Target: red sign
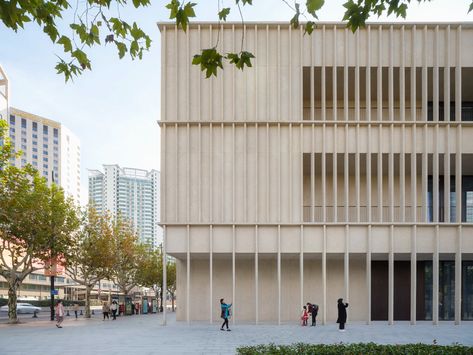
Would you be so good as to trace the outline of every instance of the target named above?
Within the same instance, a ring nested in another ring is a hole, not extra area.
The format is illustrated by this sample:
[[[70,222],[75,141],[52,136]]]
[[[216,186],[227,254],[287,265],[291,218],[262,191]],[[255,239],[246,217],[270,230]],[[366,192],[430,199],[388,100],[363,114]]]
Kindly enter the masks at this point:
[[[64,272],[64,265],[60,262],[59,258],[52,258],[44,263],[44,275],[47,276],[55,276],[62,275]]]

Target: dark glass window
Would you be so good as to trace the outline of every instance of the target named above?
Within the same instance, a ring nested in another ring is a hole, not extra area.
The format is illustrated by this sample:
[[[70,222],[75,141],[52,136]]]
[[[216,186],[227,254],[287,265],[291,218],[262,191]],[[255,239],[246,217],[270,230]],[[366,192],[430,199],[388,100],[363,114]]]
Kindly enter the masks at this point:
[[[46,135],[48,134],[48,126],[43,126],[43,134]]]
[[[58,136],[58,129],[56,128],[55,127],[53,132],[55,133],[53,133],[55,138],[59,137]]]
[[[21,127],[23,128],[27,128],[27,124],[26,119],[22,118],[21,121]]]
[[[467,102],[462,102],[461,107],[461,121],[473,121],[473,102]],[[450,104],[450,113],[449,115],[450,121],[455,121],[455,103],[453,100]],[[444,102],[439,102],[439,121],[444,121],[444,115],[445,111],[444,106]],[[428,121],[433,121],[433,102],[428,102]]]
[[[33,122],[32,125],[33,131],[37,131],[38,130],[37,126],[37,122]]]
[[[11,125],[15,125],[15,116],[14,115],[10,115],[10,123]]]

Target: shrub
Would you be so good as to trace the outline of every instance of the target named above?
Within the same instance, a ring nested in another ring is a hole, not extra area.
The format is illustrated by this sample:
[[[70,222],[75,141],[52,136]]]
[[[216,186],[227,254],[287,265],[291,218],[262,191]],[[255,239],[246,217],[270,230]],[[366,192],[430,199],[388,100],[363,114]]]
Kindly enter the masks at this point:
[[[469,347],[456,344],[446,346],[423,344],[383,345],[372,343],[342,344],[310,344],[298,343],[290,345],[277,345],[273,344],[241,347],[237,348],[237,354],[241,355],[268,354],[285,354],[283,355],[295,354],[310,355],[308,354],[327,355],[396,355],[400,354],[405,355],[411,354],[420,355],[441,355],[456,354],[473,355],[473,347]]]

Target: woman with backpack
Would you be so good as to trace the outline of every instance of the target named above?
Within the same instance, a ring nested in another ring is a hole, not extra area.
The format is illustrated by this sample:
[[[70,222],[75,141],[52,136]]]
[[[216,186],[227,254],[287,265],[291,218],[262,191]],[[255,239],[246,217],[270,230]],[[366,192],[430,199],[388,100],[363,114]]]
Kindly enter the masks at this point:
[[[223,323],[220,330],[224,331],[224,327],[226,324],[226,330],[229,331],[230,331],[228,323],[228,319],[230,314],[230,309],[232,305],[233,304],[228,304],[224,303],[224,298],[220,299],[221,309],[221,318],[224,319]]]

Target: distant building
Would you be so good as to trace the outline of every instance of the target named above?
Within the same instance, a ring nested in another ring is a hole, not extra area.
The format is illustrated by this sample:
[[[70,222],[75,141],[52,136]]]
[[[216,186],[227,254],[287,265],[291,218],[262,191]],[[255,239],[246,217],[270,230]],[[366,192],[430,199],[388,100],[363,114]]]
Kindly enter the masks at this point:
[[[9,135],[16,151],[22,150],[23,154],[15,159],[10,160],[12,164],[19,167],[29,164],[33,165],[39,172],[43,176],[51,183],[54,176],[54,181],[63,188],[67,195],[73,197],[76,203],[79,204],[81,195],[80,172],[80,141],[74,134],[61,123],[10,107],[8,120],[9,128]]]
[[[102,213],[109,210],[115,216],[119,213],[132,222],[137,231],[141,241],[150,244],[155,248],[162,239],[162,234],[161,229],[158,225],[159,217],[159,185],[160,175],[159,171],[153,170],[149,171],[140,169],[126,168],[121,168],[117,165],[103,165],[104,169],[104,173],[97,170],[89,170],[89,201],[94,204],[97,210]]]

